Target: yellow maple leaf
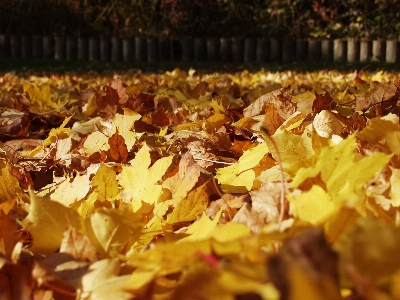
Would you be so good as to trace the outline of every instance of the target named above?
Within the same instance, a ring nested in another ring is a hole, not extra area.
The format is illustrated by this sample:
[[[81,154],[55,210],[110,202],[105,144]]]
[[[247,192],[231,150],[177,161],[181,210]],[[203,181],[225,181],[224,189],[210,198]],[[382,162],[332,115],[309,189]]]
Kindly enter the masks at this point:
[[[368,125],[361,132],[357,133],[357,137],[367,141],[374,144],[377,143],[386,147],[395,154],[398,155],[400,154],[400,125],[391,121],[377,118],[369,119]]]
[[[187,197],[186,197],[179,202],[178,203],[172,212],[168,215],[167,219],[167,223],[171,224],[188,221],[192,221],[196,219],[198,215],[202,214],[203,211],[207,208],[209,199],[207,191],[208,180],[207,182],[200,186],[196,189],[188,193]]]
[[[139,238],[143,224],[141,218],[134,214],[120,210],[102,207],[95,212],[90,218],[86,219],[84,223],[84,230],[93,245],[103,257],[110,257],[115,256],[129,249]]]
[[[261,143],[256,146],[244,152],[242,156],[239,158],[238,162],[230,166],[222,168],[217,169],[217,173],[215,177],[221,185],[222,190],[226,193],[241,193],[249,191],[253,186],[254,181],[255,177],[255,172],[251,169],[258,165],[261,160],[268,152],[268,147],[266,143]]]
[[[162,158],[157,161],[150,167],[151,161],[148,145],[144,145],[136,154],[135,158],[130,165],[122,167],[122,171],[118,177],[119,182],[125,193],[132,203],[133,208],[136,213],[142,206],[142,201],[148,204],[152,205],[156,204],[162,193],[162,186],[158,182],[166,172],[172,161],[173,157],[171,156]]]
[[[166,188],[171,191],[171,198],[179,200],[187,195],[187,194],[195,185],[199,178],[201,169],[197,162],[193,158],[189,153],[185,153],[182,157],[179,163],[179,171],[171,177],[165,180],[162,185],[163,188]]]
[[[51,89],[49,84],[44,84],[39,87],[35,84],[25,83],[24,82],[23,87],[24,92],[28,94],[30,98],[31,102],[31,106],[39,108],[42,113],[44,109],[45,110],[53,110],[59,107],[58,106],[55,102],[52,101],[51,93]]]
[[[317,225],[321,224],[336,210],[335,205],[331,198],[329,194],[324,191],[323,188],[317,185],[313,185],[311,189],[307,192],[295,195],[288,195],[285,197],[289,200],[292,209],[293,215],[301,220],[308,222],[313,225]]]
[[[92,180],[91,184],[98,192],[98,199],[96,200],[103,201],[107,201],[117,200],[117,198],[121,198],[119,196],[120,193],[118,187],[118,183],[116,177],[116,172],[112,169],[101,163],[100,166]]]
[[[291,187],[296,188],[307,179],[315,177],[320,174],[323,181],[325,182],[327,191],[334,201],[346,201],[351,206],[356,206],[362,203],[365,196],[365,191],[363,194],[363,185],[375,176],[390,160],[392,156],[379,152],[374,152],[372,155],[355,160],[356,153],[355,148],[357,138],[353,135],[334,146],[328,147],[324,147],[321,152],[315,165],[306,168],[302,168],[298,170],[290,185]]]
[[[299,168],[304,167],[308,167],[314,163],[314,151],[312,147],[312,141],[310,133],[308,130],[305,130],[301,136],[295,134],[284,130],[274,134],[272,137],[276,144],[280,154],[282,162],[283,167],[285,172],[292,176],[296,173]],[[269,147],[271,153],[277,161],[277,155],[274,147],[270,143],[269,139],[266,139],[266,142]]]
[[[124,110],[124,115],[116,114],[113,118],[112,122],[113,126],[111,133],[112,135],[118,130],[119,134],[125,139],[125,143],[127,147],[129,153],[132,149],[132,148],[136,141],[136,133],[132,129],[134,125],[135,121],[139,120],[141,117],[141,115],[134,111],[130,110],[126,108]]]
[[[83,146],[79,149],[79,153],[89,156],[95,153],[102,151],[106,151],[110,149],[110,146],[108,142],[109,138],[109,137],[102,132],[98,131],[96,131],[89,134],[84,142]]]
[[[397,169],[390,167],[392,174],[390,178],[390,193],[389,195],[391,199],[391,205],[395,207],[399,207],[400,205],[400,169]]]
[[[86,196],[89,191],[90,187],[90,174],[85,174],[83,175],[79,175],[74,178],[66,178],[62,183],[58,185],[56,189],[50,196],[51,199],[60,203],[66,206],[70,206],[73,203],[82,199]]]
[[[31,250],[44,254],[49,254],[59,249],[63,238],[63,234],[66,228],[68,223],[78,230],[80,229],[80,219],[78,214],[73,210],[55,201],[53,201],[48,197],[40,197],[36,195],[30,190],[30,202],[29,212],[26,218],[21,223],[24,229],[30,232],[33,237],[33,245]]]
[[[213,231],[217,225],[222,211],[221,209],[217,214],[214,220],[210,220],[210,218],[203,213],[202,217],[197,221],[190,225],[187,231],[186,230],[186,234],[189,234],[189,236],[182,239],[177,242],[178,243],[182,243],[190,241],[200,241],[208,238],[212,235]]]
[[[20,198],[22,193],[22,191],[17,178],[11,174],[4,160],[0,160],[0,178],[1,176],[0,185],[0,203],[2,203],[15,200],[16,196]]]
[[[30,156],[34,156],[42,150],[44,146],[48,146],[57,141],[59,135],[63,135],[63,134],[67,135],[67,136],[71,134],[71,129],[69,128],[65,128],[65,127],[68,123],[72,117],[73,116],[70,116],[65,118],[62,124],[57,128],[52,128],[49,133],[48,137],[41,143],[43,144],[38,146],[30,152]]]

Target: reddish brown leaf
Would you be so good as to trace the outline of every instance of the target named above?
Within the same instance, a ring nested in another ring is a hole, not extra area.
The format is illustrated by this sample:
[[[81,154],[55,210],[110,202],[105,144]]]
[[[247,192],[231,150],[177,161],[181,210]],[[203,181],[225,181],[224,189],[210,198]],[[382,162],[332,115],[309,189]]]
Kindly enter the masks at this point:
[[[154,101],[155,95],[151,94],[146,94],[139,92],[137,94],[129,98],[128,102],[126,103],[126,107],[137,112],[142,115],[143,115],[152,111],[153,111],[154,107]]]
[[[127,147],[125,143],[125,139],[119,134],[117,129],[117,131],[109,138],[109,142],[110,148],[108,151],[108,156],[111,161],[116,162],[126,162],[126,161],[128,157],[128,152]]]
[[[165,111],[163,106],[161,106],[157,111],[151,114],[152,124],[155,125],[162,126],[166,126],[170,124],[169,118],[168,117]]]
[[[99,112],[99,114],[102,118],[109,119],[113,117],[117,112],[118,107],[117,106],[119,103],[119,96],[117,90],[109,86],[105,86],[107,87],[104,87],[105,94],[103,96],[100,92],[96,91],[96,101]]]
[[[319,95],[321,94],[316,93],[316,98],[313,102],[313,104],[312,109],[314,114],[317,114],[323,110],[331,110],[335,108],[336,107],[336,103],[327,91],[326,91],[324,95]]]

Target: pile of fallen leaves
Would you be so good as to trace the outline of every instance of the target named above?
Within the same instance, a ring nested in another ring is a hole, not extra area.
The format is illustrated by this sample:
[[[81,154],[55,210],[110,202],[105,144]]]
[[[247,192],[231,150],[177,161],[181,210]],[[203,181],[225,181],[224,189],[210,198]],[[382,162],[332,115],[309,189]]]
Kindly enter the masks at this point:
[[[355,72],[345,74],[333,71],[308,73],[270,72],[223,74],[197,74],[193,69],[186,72],[177,69],[163,74],[123,74],[109,78],[91,74],[84,76],[72,75],[34,76],[23,78],[8,73],[0,77],[0,174],[0,292],[3,299],[371,299],[400,299],[400,136],[399,113],[400,82],[394,74]]]

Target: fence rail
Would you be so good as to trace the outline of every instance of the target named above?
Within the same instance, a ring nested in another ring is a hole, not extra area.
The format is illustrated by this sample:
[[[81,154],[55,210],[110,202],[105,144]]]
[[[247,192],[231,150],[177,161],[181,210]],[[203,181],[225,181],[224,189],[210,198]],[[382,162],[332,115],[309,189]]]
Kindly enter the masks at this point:
[[[173,39],[165,37],[153,38],[132,38],[128,39],[112,38],[103,38],[35,36],[0,35],[0,57],[47,59],[66,60],[108,61],[135,62],[139,63],[170,61],[195,62],[218,61],[250,64],[255,63],[301,61],[318,62],[322,61],[363,62],[373,61],[391,63],[400,63],[400,48],[398,40],[378,41],[361,41],[340,39],[330,40],[299,40],[254,38],[210,38],[206,39],[196,38]]]

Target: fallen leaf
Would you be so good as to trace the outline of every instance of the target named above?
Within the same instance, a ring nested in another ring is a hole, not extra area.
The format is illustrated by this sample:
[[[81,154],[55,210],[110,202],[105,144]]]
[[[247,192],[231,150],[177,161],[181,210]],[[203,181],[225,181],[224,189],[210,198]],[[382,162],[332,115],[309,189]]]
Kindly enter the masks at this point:
[[[198,216],[202,214],[208,206],[209,198],[207,191],[208,187],[208,180],[207,182],[187,194],[187,196],[180,201],[173,210],[167,217],[167,223],[172,224],[182,222],[195,220]]]
[[[21,223],[24,229],[30,232],[33,237],[33,245],[31,248],[32,251],[36,251],[43,254],[49,254],[59,249],[60,247],[64,232],[69,223],[78,230],[80,229],[80,220],[78,214],[71,209],[55,201],[50,200],[49,197],[40,197],[36,195],[31,191],[30,194],[30,202],[29,212],[26,218]]]
[[[110,146],[108,150],[108,155],[110,160],[114,162],[122,163],[126,162],[126,161],[128,157],[128,151],[127,147],[125,143],[125,139],[119,134],[118,130],[109,138],[108,142]]]
[[[136,154],[135,158],[130,165],[123,166],[122,171],[118,176],[119,184],[121,185],[132,204],[134,211],[138,211],[142,206],[142,201],[148,204],[152,205],[156,204],[162,193],[162,186],[157,183],[159,181],[169,167],[172,161],[172,156],[162,158],[157,161],[150,167],[151,163],[149,149],[145,144]]]

